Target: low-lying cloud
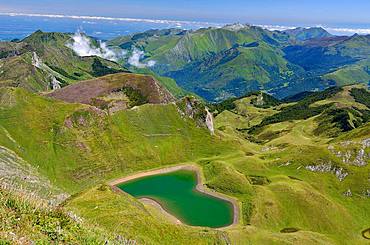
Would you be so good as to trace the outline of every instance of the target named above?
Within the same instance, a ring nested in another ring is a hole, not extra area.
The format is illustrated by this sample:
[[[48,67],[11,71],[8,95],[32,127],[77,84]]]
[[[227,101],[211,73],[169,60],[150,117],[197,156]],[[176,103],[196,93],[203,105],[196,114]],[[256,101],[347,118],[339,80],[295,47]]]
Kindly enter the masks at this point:
[[[144,57],[144,51],[140,50],[136,48],[134,48],[132,52],[132,55],[129,57],[128,62],[131,65],[140,68],[151,67],[155,65],[156,63],[156,61],[152,60],[150,60],[146,62],[141,62],[141,61]]]
[[[75,15],[53,14],[28,13],[14,13],[9,12],[5,13],[0,13],[0,15],[13,16],[41,17],[60,19],[73,19],[88,20],[93,20],[100,21],[98,20],[109,21],[113,21],[134,22],[151,23],[156,24],[160,24],[179,25],[177,26],[186,25],[192,25],[201,27],[214,26],[218,26],[220,27],[224,24],[218,23],[207,22],[197,21],[171,20],[161,19],[149,19],[137,18],[117,17],[95,16],[88,16],[82,15],[84,16]]]
[[[157,24],[166,24],[174,27],[183,28],[190,27],[190,29],[196,28],[207,27],[223,27],[226,23],[203,22],[199,21],[193,21],[171,20],[161,19],[163,20],[155,19],[129,18],[123,17],[89,16],[70,15],[56,14],[25,13],[20,13],[4,12],[0,14],[0,15],[5,16],[18,16],[37,17],[59,19],[75,19],[82,20],[86,21],[90,23],[97,23],[94,21],[110,21],[133,22]],[[324,28],[333,34],[340,35],[352,35],[356,33],[364,35],[366,34],[370,34],[370,28],[363,28],[329,27]],[[271,25],[255,25],[266,29],[283,31],[284,30],[297,28],[293,26]]]
[[[122,51],[118,52],[107,47],[107,44],[104,42],[98,41],[98,46],[94,46],[91,41],[90,38],[80,31],[77,31],[72,37],[72,42],[67,44],[68,47],[74,50],[75,53],[80,56],[97,56],[108,60],[115,61],[124,56],[126,52]]]

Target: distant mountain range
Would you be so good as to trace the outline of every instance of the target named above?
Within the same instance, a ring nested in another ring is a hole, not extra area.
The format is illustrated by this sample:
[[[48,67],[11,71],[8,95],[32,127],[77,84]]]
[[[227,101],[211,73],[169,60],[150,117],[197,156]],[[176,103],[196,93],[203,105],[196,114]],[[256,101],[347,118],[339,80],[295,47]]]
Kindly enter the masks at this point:
[[[235,24],[217,28],[207,28],[191,31],[176,29],[153,30],[121,37],[108,41],[109,47],[113,50],[127,54],[116,61],[110,61],[98,56],[81,56],[68,46],[73,40],[73,35],[60,33],[46,33],[38,31],[21,41],[0,42],[0,86],[20,86],[32,91],[44,91],[64,86],[79,81],[119,72],[135,72],[155,76],[176,98],[193,93],[211,102],[218,102],[229,98],[242,96],[253,91],[264,91],[280,99],[306,91],[320,91],[332,86],[340,86],[359,83],[370,84],[370,35],[333,36],[321,27],[299,28],[282,31],[271,31],[255,26]],[[92,38],[87,37],[92,48],[99,48],[100,42]]]
[[[161,30],[153,30],[129,36],[120,37],[110,41],[110,45],[120,47],[126,50],[138,49],[144,51],[143,62],[150,60],[156,61],[156,65],[149,68],[159,75],[173,78],[182,88],[195,93],[209,101],[221,101],[229,97],[240,96],[255,90],[263,90],[279,98],[283,98],[304,91],[322,90],[331,86],[358,83],[370,83],[370,35],[364,36],[356,35],[348,37],[332,35],[322,28],[318,27],[310,28],[299,28],[283,31],[271,31],[255,26],[236,24],[226,26],[222,28],[207,28],[194,31],[187,31],[175,29]]]

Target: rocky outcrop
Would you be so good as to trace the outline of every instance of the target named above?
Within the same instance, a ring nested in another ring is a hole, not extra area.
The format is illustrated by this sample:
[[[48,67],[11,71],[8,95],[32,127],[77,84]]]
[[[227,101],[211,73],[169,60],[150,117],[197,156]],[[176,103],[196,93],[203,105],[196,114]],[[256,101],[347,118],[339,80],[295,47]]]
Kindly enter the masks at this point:
[[[193,97],[186,97],[176,102],[177,107],[179,112],[182,116],[186,116],[192,119],[196,122],[198,126],[205,127],[209,130],[212,135],[214,134],[214,122],[212,113],[209,110],[202,102],[198,100]]]
[[[343,168],[332,165],[330,161],[329,163],[323,163],[316,165],[310,165],[306,166],[306,169],[313,172],[330,173],[335,174],[335,175],[339,181],[343,181],[348,175],[348,171],[347,173]]]
[[[257,97],[255,105],[258,106],[263,106],[265,104],[264,99],[263,93],[260,93]]]
[[[52,90],[62,89],[61,88],[61,82],[60,82],[53,76],[52,75],[51,84],[50,83]]]
[[[370,159],[370,153],[368,149],[369,147],[370,149],[370,138],[366,138],[368,139],[364,139],[362,142],[346,141],[342,142],[337,146],[329,145],[328,148],[329,151],[339,158],[341,158],[343,163],[358,166],[366,166],[368,163]]]
[[[352,197],[352,193],[350,189],[347,190],[347,191],[342,194],[347,197]]]
[[[42,66],[43,64],[41,60],[38,56],[36,52],[33,52],[32,55],[32,65],[40,69],[42,69]]]
[[[212,113],[209,112],[208,108],[206,108],[206,114],[207,112],[206,120],[205,122],[207,127],[213,136],[214,132],[214,124],[213,117]]]

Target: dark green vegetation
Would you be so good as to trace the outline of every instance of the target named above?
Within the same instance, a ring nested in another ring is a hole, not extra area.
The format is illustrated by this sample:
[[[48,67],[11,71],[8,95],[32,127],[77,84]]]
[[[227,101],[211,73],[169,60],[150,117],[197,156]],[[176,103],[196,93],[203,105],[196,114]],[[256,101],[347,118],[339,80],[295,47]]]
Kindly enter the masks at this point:
[[[156,201],[167,211],[186,224],[195,226],[214,227],[221,227],[229,225],[233,222],[233,208],[231,203],[202,193],[196,190],[197,180],[196,173],[191,171],[185,171],[183,170],[166,174],[156,175],[149,176],[137,179],[117,185],[119,188],[133,196],[139,198],[149,198]]]
[[[220,113],[225,110],[233,111],[236,107],[236,106],[235,102],[244,98],[248,97],[252,98],[251,99],[250,103],[256,107],[259,108],[268,108],[270,107],[279,105],[281,102],[277,99],[270,95],[262,92],[250,92],[246,95],[238,98],[230,98],[218,103],[209,104],[209,106],[213,111],[215,114]]]
[[[299,229],[295,228],[285,228],[280,231],[282,233],[293,233],[299,231]]]
[[[105,76],[105,75],[117,73],[122,72],[122,69],[116,69],[109,67],[108,66],[103,64],[99,58],[95,57],[92,66],[92,71],[93,69],[92,75],[96,77]]]
[[[329,89],[322,92],[314,93],[299,101],[293,105],[284,107],[281,111],[269,117],[264,118],[262,122],[257,126],[263,126],[275,123],[292,120],[296,120],[305,119],[318,115],[331,106],[331,104],[327,104],[316,106],[310,106],[315,102],[326,99],[331,97],[342,90],[338,87],[334,87]]]
[[[355,88],[351,89],[351,94],[354,98],[356,102],[361,103],[365,105],[369,108],[370,108],[370,92],[365,89],[362,89]]]
[[[333,36],[321,28],[299,28],[282,32],[276,31],[270,31],[254,26],[234,24],[220,28],[206,28],[194,31],[186,31],[174,29],[164,30],[151,30],[146,32],[114,39],[109,43],[113,46],[129,50],[137,48],[145,52],[144,60],[155,60],[157,64],[149,69],[160,75],[173,78],[181,87],[198,95],[209,101],[222,101],[231,97],[240,97],[251,91],[264,90],[278,98],[284,98],[304,91],[321,90],[336,85],[345,85],[357,83],[368,83],[370,79],[369,67],[370,47],[370,36],[355,35],[350,37],[341,37]]]

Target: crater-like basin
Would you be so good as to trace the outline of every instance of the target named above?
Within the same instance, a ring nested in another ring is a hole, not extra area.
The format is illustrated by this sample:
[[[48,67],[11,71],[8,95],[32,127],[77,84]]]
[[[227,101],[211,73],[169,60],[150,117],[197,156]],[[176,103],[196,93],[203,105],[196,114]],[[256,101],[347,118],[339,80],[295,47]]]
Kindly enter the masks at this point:
[[[206,191],[200,183],[199,173],[194,170],[186,169],[181,169],[171,172],[149,175],[127,180],[124,182],[116,184],[119,189],[137,198],[146,200],[151,199],[157,203],[167,212],[186,225],[217,228],[228,226],[236,222],[235,208],[236,204],[232,201],[220,194]]]

